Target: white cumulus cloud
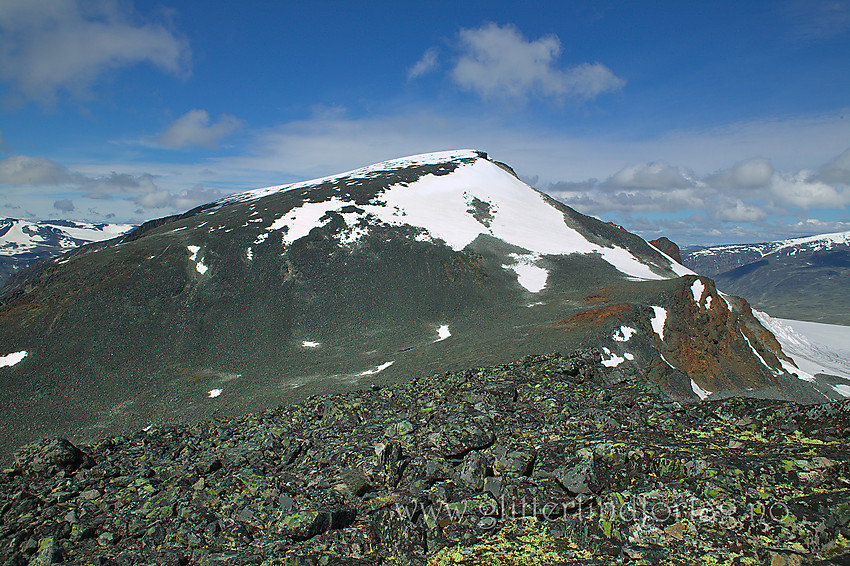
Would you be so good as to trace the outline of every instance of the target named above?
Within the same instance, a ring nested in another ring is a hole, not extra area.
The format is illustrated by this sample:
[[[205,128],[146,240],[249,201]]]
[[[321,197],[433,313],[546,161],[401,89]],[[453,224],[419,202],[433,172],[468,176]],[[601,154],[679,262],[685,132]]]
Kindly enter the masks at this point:
[[[609,178],[607,183],[616,187],[623,187],[649,189],[672,189],[689,187],[693,185],[692,181],[686,178],[678,168],[663,162],[651,162],[626,166]]]
[[[501,26],[491,23],[477,29],[464,29],[460,31],[460,46],[461,54],[451,73],[452,79],[463,89],[474,92],[483,98],[525,99],[532,94],[561,100],[566,98],[591,99],[600,94],[621,89],[626,82],[601,63],[583,63],[573,67],[559,68],[557,62],[561,52],[561,44],[557,36],[552,35],[529,41],[511,24]]]
[[[823,207],[824,208],[841,208],[850,203],[850,190],[830,185],[816,179],[810,171],[802,170],[793,173],[779,174],[774,175],[770,188],[771,192],[779,202],[804,209]]]
[[[820,171],[818,175],[818,179],[826,183],[845,184],[850,184],[850,148],[839,155],[834,159],[825,165]]]
[[[26,186],[53,185],[68,182],[71,178],[65,168],[43,157],[34,157],[22,155],[17,155],[0,160],[0,183],[15,186]]]
[[[754,158],[737,164],[730,168],[718,172],[710,176],[705,180],[711,185],[723,188],[742,189],[747,189],[763,187],[769,184],[774,173],[774,169],[769,160],[762,158]]]
[[[746,222],[756,222],[764,220],[768,217],[767,211],[762,207],[746,203],[737,198],[734,202],[721,204],[714,210],[714,217],[720,220],[739,223]]]
[[[215,148],[221,139],[231,134],[241,126],[241,122],[236,117],[226,114],[222,115],[217,122],[211,123],[209,114],[205,110],[195,109],[186,113],[170,125],[166,131],[156,138],[157,143],[168,148],[178,149],[190,146],[200,146],[210,148]]]
[[[137,21],[128,3],[114,0],[85,1],[81,0],[3,0],[0,4],[0,79],[11,83],[21,96],[49,104],[54,103],[59,91],[64,90],[76,96],[87,95],[91,86],[107,71],[140,63],[149,63],[164,71],[178,76],[186,74],[189,68],[190,50],[187,42],[162,23],[142,23]]]

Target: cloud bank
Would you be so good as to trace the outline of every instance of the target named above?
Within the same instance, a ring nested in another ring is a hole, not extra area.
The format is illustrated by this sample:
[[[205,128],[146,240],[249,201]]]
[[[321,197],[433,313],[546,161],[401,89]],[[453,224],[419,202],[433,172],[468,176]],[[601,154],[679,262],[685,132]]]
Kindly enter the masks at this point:
[[[187,42],[162,23],[139,23],[126,3],[110,0],[91,2],[80,0],[3,0],[0,4],[0,79],[13,85],[19,96],[46,104],[55,104],[59,91],[65,91],[76,97],[87,96],[93,84],[105,73],[112,70],[141,63],[147,63],[175,76],[183,76],[189,72],[190,50]]]
[[[74,200],[67,198],[54,199],[56,195],[73,195],[76,200],[110,201],[110,207],[122,207],[121,203],[132,203],[136,214],[145,214],[146,210],[173,209],[177,211],[184,211],[199,205],[221,198],[225,193],[218,189],[205,187],[201,184],[194,184],[188,189],[179,190],[161,187],[159,176],[148,173],[133,174],[112,172],[108,174],[94,175],[70,171],[65,167],[43,157],[18,155],[0,160],[0,187],[7,187],[3,192],[3,197],[9,193],[25,200],[52,202],[52,208],[63,213],[70,213],[78,210]]]

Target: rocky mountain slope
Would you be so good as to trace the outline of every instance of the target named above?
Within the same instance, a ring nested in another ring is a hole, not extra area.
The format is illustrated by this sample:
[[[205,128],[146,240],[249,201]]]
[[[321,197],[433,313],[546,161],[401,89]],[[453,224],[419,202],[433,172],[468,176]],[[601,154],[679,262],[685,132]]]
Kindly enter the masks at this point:
[[[28,221],[11,218],[2,218],[0,222],[0,286],[4,283],[10,276],[39,260],[55,256],[90,242],[101,241],[116,237],[132,229],[133,225],[119,224],[96,224],[57,220],[49,221]]]
[[[456,151],[402,158],[323,179],[251,191],[205,205],[181,215],[149,222],[118,240],[85,246],[17,274],[0,292],[0,384],[7,410],[0,415],[0,446],[5,453],[24,442],[52,435],[70,435],[75,442],[146,427],[261,410],[316,394],[408,380],[411,376],[508,361],[529,353],[597,347],[607,366],[632,369],[679,399],[697,399],[719,391],[816,401],[839,397],[833,386],[797,380],[784,370],[790,362],[744,301],[719,294],[710,279],[695,275],[635,235],[572,210],[519,181],[509,168],[476,151]]]
[[[43,441],[19,452],[15,463],[0,473],[0,563],[13,564],[185,565],[541,565],[754,565],[847,564],[850,533],[850,400],[811,407],[786,402],[739,398],[682,405],[628,367],[610,367],[600,362],[600,351],[585,350],[566,355],[531,356],[509,364],[427,376],[417,374],[405,383],[310,398],[300,403],[244,417],[153,429],[77,447],[64,440]]]
[[[720,288],[728,292],[745,297],[757,308],[779,317],[837,324],[850,325],[850,309],[842,308],[846,303],[846,291],[850,286],[850,231],[759,244],[719,246],[685,250],[682,255],[684,264],[698,273],[714,278]]]

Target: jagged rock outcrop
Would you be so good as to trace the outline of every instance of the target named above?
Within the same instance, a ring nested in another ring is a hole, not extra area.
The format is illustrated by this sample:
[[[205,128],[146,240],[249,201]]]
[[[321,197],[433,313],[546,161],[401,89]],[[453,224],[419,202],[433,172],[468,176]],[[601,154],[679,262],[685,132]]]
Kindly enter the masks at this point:
[[[680,250],[677,244],[665,237],[663,237],[649,241],[649,243],[679,263],[682,263],[682,259],[680,254]]]

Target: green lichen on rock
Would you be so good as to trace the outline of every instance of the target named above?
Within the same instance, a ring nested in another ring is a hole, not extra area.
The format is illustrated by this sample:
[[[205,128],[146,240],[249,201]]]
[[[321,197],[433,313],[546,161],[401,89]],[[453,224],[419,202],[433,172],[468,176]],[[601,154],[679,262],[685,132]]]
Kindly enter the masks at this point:
[[[810,562],[844,559],[850,531],[850,401],[814,406],[755,399],[732,399],[687,405],[660,394],[638,376],[612,382],[594,350],[530,357],[508,364],[415,378],[406,384],[310,398],[301,403],[249,416],[146,431],[77,448],[60,441],[29,446],[16,466],[0,473],[0,564],[59,559],[74,563],[261,563],[268,566],[334,564],[568,564],[572,565],[645,564],[770,564],[775,560]],[[48,462],[58,447],[74,456],[75,467],[27,466],[27,462]]]

